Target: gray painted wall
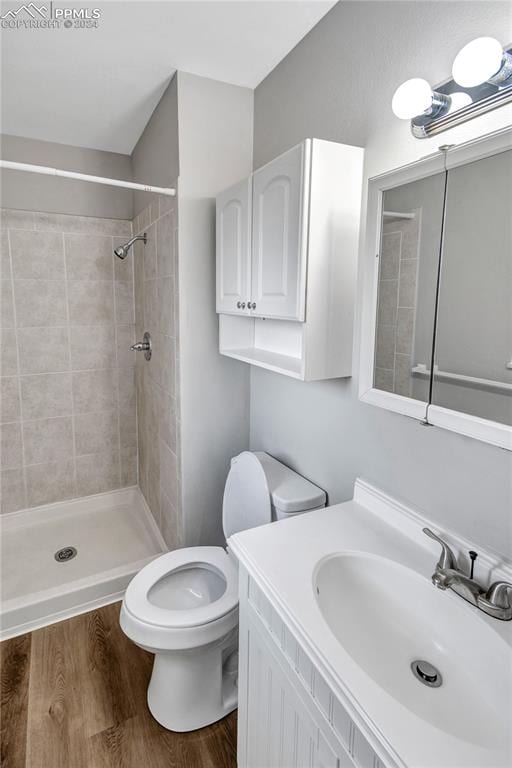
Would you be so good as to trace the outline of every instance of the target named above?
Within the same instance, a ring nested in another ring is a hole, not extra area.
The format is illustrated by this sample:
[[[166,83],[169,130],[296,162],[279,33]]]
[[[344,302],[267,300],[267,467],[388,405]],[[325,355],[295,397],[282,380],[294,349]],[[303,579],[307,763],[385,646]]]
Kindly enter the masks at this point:
[[[157,186],[172,186],[179,173],[178,116],[177,89],[177,79],[176,74],[169,84],[140,137],[132,153],[133,180],[139,183],[145,183]],[[152,197],[151,193],[134,192],[134,215],[138,214],[151,203]]]
[[[344,2],[337,5],[255,90],[254,163],[255,168],[308,136],[365,146],[365,179],[435,151],[439,144],[457,143],[511,123],[512,110],[507,106],[429,141],[413,140],[407,123],[397,120],[391,112],[391,97],[398,84],[412,76],[424,76],[435,84],[448,76],[457,50],[474,37],[488,34],[507,42],[510,38],[510,4],[503,2]],[[512,557],[512,454],[451,432],[421,426],[418,422],[358,401],[359,326],[362,296],[359,287],[353,379],[305,384],[253,367],[251,371],[251,449],[265,449],[326,489],[331,503],[351,498],[355,478],[359,475],[423,509],[441,528],[453,528],[479,545],[493,548],[499,553]],[[366,184],[363,192],[362,239],[364,245]]]
[[[247,89],[179,72],[178,83],[180,170],[178,207],[180,310],[180,367],[183,525],[185,545],[223,544],[221,517],[223,491],[231,457],[249,446],[249,366],[218,354],[218,320],[215,308],[215,197],[220,191],[251,173],[252,160],[253,92]]]
[[[3,170],[1,174],[1,205],[6,208],[107,218],[132,219],[132,191],[79,181],[22,172]],[[131,158],[126,155],[6,135],[1,135],[1,159],[60,168],[66,170],[119,179],[132,180]]]

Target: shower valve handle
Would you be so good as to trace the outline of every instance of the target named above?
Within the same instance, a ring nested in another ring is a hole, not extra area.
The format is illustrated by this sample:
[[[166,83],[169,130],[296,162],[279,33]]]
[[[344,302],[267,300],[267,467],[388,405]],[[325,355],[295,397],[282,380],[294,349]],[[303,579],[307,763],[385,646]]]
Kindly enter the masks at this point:
[[[145,359],[149,361],[151,359],[152,351],[152,347],[150,334],[148,332],[144,332],[143,341],[137,342],[129,347],[133,351],[143,351],[145,354]]]

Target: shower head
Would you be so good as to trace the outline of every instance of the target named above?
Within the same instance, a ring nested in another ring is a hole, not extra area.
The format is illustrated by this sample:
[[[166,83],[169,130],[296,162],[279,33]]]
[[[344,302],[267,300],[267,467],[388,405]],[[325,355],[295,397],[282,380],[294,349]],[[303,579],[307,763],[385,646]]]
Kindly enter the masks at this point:
[[[119,258],[123,260],[127,256],[129,251],[135,241],[142,240],[146,245],[147,241],[147,234],[145,233],[142,235],[136,236],[131,239],[126,243],[114,249],[114,254]]]

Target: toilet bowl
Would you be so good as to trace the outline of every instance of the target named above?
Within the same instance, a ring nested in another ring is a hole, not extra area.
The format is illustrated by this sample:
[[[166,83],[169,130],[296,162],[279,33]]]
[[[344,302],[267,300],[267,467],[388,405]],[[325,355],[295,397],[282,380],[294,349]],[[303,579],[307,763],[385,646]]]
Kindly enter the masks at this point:
[[[139,646],[156,655],[147,696],[148,706],[155,719],[166,728],[176,731],[195,730],[220,719],[237,707],[238,620],[238,568],[233,556],[221,547],[200,546],[180,549],[159,556],[136,575],[127,588],[121,609],[120,624],[126,635]],[[244,452],[232,460],[225,487],[223,506],[223,527],[226,538],[236,532],[324,506],[326,499],[324,491],[265,453]]]

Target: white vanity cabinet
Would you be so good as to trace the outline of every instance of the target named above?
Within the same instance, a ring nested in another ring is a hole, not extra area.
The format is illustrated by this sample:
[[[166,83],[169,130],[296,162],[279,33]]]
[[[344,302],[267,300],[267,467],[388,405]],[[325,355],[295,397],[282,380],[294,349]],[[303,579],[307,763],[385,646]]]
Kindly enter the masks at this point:
[[[217,312],[234,313],[248,313],[251,279],[251,223],[252,209],[251,205],[252,189],[251,178],[247,178],[217,196],[216,207],[216,248],[217,270],[216,281],[217,303]]]
[[[240,632],[238,738],[238,768],[383,768],[394,763],[384,763],[314,666],[286,624],[254,580],[241,564],[240,571]]]
[[[222,354],[302,380],[311,380],[350,376],[352,371],[352,333],[362,180],[363,152],[361,148],[315,139],[307,139],[256,171],[252,176],[219,195],[217,199],[217,311],[219,315],[219,347]]]

